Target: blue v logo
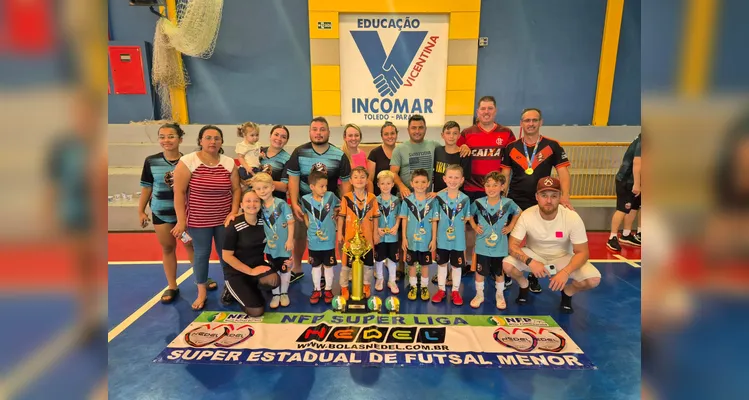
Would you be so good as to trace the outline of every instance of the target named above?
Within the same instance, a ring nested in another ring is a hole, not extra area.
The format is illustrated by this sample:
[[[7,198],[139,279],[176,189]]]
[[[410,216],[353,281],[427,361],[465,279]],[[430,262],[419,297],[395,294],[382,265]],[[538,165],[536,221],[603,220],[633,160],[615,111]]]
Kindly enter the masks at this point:
[[[403,78],[427,35],[427,31],[401,31],[389,55],[386,54],[379,35],[378,31],[351,31],[352,36],[369,70],[380,96],[393,96],[403,84]]]

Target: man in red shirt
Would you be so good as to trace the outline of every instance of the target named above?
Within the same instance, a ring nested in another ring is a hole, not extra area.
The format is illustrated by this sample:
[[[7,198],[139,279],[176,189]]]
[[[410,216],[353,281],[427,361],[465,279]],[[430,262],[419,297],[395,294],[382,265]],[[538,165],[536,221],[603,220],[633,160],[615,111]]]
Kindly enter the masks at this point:
[[[483,96],[478,100],[477,117],[476,124],[465,129],[458,140],[457,146],[466,145],[471,149],[471,163],[470,176],[466,177],[463,189],[473,203],[478,199],[486,196],[484,185],[485,176],[492,171],[500,171],[504,147],[517,139],[510,128],[495,122],[497,110],[495,97],[491,96]],[[472,259],[476,233],[471,229],[470,225],[466,225],[466,260]]]

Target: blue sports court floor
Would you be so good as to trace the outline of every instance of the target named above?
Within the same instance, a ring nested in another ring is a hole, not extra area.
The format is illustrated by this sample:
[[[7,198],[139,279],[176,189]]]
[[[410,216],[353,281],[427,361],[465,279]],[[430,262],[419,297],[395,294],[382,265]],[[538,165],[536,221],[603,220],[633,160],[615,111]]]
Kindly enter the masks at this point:
[[[142,306],[150,300],[156,301],[165,285],[162,266],[157,264],[109,263],[109,345],[108,374],[110,399],[371,399],[398,397],[402,399],[497,399],[632,399],[640,397],[641,366],[640,357],[640,269],[625,262],[595,262],[602,274],[601,284],[597,289],[573,297],[574,315],[558,313],[559,294],[547,290],[532,296],[530,305],[519,307],[514,302],[518,289],[515,283],[505,293],[509,308],[501,314],[530,315],[551,315],[597,366],[597,370],[576,371],[496,370],[469,368],[276,367],[156,364],[151,361],[199,314],[189,308],[197,293],[188,264],[179,264],[178,277],[186,278],[180,284],[180,298],[171,305]],[[492,301],[484,303],[481,309],[475,311],[468,304],[474,293],[472,277],[467,283],[465,277],[461,289],[465,304],[460,308],[444,302],[438,305],[420,301],[412,302],[405,299],[405,292],[401,289],[401,312],[412,314],[497,314]],[[321,312],[329,306],[322,303],[310,305],[309,265],[305,265],[306,278],[290,286],[291,306],[283,310],[290,312]],[[210,292],[206,310],[226,310],[218,301],[220,291]],[[220,265],[212,263],[209,275],[220,283],[222,279]],[[486,298],[494,300],[493,285],[487,285]],[[542,285],[548,285],[548,280],[541,280]]]

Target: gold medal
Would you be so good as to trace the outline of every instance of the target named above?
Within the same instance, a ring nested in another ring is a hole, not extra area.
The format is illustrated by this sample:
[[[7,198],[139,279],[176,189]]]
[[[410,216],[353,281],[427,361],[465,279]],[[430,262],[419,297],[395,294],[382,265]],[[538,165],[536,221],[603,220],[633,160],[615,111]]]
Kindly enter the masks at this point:
[[[323,231],[318,229],[316,232],[316,236],[318,236],[320,238],[324,237],[323,236]]]
[[[277,241],[279,238],[277,234],[275,234],[272,236],[272,240],[274,241]]]
[[[268,248],[272,249],[276,248],[276,246],[275,241],[268,241],[267,244]]]
[[[390,229],[386,227],[387,228],[383,228],[384,235],[385,234],[390,234]]]
[[[486,237],[485,242],[487,246],[488,247],[492,247],[492,248],[496,246],[497,244],[497,242],[495,241],[493,241]]]
[[[448,227],[446,231],[447,234],[453,234],[454,232],[454,228],[452,227]]]
[[[422,235],[426,234],[426,229],[422,227],[422,228],[419,229],[419,234],[423,234]]]
[[[529,168],[525,170],[525,173],[528,175],[532,175],[534,173],[534,169],[533,168]]]
[[[414,241],[420,241],[422,240],[420,235],[416,234],[413,235]]]
[[[498,239],[498,235],[494,232],[492,232],[492,233],[489,237],[490,240],[492,241],[496,241]]]

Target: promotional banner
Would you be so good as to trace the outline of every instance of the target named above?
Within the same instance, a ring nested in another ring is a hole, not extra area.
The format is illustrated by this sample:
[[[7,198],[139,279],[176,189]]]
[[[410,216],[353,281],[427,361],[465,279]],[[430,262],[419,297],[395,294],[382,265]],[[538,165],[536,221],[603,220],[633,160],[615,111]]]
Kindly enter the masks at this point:
[[[597,369],[568,335],[548,316],[526,317],[522,316],[430,315],[390,315],[370,314],[352,315],[328,311],[320,314],[269,313],[260,318],[252,318],[242,313],[204,312],[167,346],[154,361],[160,363],[189,363],[212,364],[338,366],[360,365],[367,366],[413,366],[509,368],[522,369]]]
[[[412,114],[422,114],[429,125],[443,125],[445,117],[445,98],[447,67],[449,18],[447,14],[414,15],[370,14],[359,15],[351,14],[341,14],[339,23],[341,94],[341,120],[343,124],[354,123],[363,126],[381,126],[386,120],[394,123],[405,122]]]

